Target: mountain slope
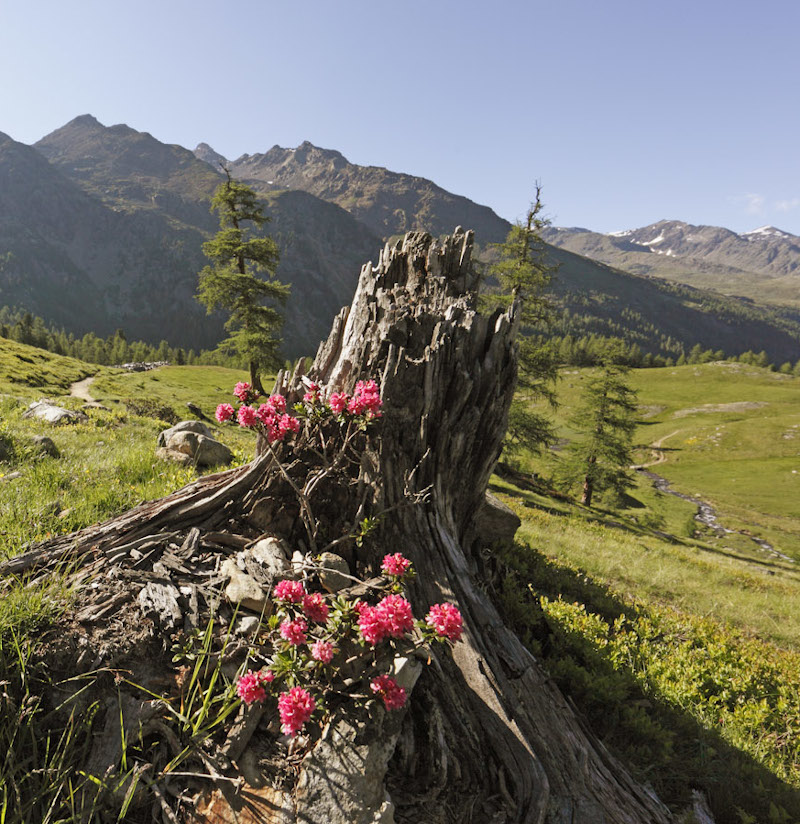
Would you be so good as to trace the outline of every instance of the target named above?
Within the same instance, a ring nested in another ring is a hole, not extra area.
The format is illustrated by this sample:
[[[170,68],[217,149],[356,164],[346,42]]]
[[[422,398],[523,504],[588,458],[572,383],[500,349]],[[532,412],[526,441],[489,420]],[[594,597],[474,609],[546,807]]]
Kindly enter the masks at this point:
[[[480,244],[503,241],[510,225],[487,207],[475,203],[467,198],[450,193],[425,178],[390,171],[385,168],[352,164],[338,151],[322,149],[306,141],[294,150],[275,146],[264,154],[245,155],[230,164],[231,173],[261,190],[278,187],[304,190],[344,208],[382,237],[405,233],[413,229],[422,229],[436,235],[452,232],[456,225],[474,229]],[[201,156],[207,156],[209,147],[197,148]]]
[[[609,234],[602,234],[579,228],[548,228],[543,235],[549,243],[636,274],[656,276],[757,300],[800,305],[800,238],[772,227],[766,227],[739,235],[722,227],[696,226],[678,221],[663,220],[642,228]]]
[[[89,313],[80,313],[69,323],[59,316],[58,322],[75,329],[77,319],[102,334],[122,325],[130,336],[156,340],[167,336],[174,345],[212,348],[223,334],[221,315],[209,319],[194,298],[198,271],[207,263],[201,245],[217,228],[216,217],[209,212],[210,195],[225,176],[181,147],[162,144],[150,135],[122,125],[106,127],[90,116],[81,116],[37,142],[36,149],[81,190],[85,201],[113,216],[121,226],[106,241],[106,245],[117,245],[115,262],[105,268],[118,274],[101,283],[95,275],[97,289],[106,296],[105,311],[114,321]],[[267,197],[267,213],[274,221],[267,229],[276,236],[282,255],[278,278],[293,285],[283,332],[285,353],[290,356],[312,352],[329,328],[333,316],[351,297],[362,262],[375,254],[381,240],[341,208],[302,192],[278,192]],[[53,316],[29,296],[15,301],[49,319]],[[63,260],[55,268],[70,266],[70,261]]]

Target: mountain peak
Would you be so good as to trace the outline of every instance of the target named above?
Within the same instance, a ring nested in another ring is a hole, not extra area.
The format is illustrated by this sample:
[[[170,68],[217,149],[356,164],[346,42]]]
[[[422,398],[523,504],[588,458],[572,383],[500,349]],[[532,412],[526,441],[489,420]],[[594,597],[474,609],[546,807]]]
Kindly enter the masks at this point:
[[[766,225],[750,231],[741,233],[743,237],[752,238],[760,237],[763,238],[773,237],[782,238],[792,238],[797,237],[792,234],[779,229],[771,225]]]
[[[202,142],[196,146],[193,152],[196,158],[209,164],[217,170],[221,167],[226,167],[229,163],[227,158],[213,149],[209,144]]]

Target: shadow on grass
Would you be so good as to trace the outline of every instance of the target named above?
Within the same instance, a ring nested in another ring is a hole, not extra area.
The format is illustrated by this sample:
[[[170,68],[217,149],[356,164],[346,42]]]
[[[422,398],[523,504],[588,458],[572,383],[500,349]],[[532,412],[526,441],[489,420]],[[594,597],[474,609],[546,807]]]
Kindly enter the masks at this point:
[[[800,821],[800,791],[780,778],[748,754],[731,745],[716,731],[703,726],[690,714],[655,692],[646,692],[630,667],[611,657],[610,649],[583,627],[543,612],[540,596],[585,605],[587,612],[600,616],[610,626],[623,615],[629,623],[648,615],[648,609],[627,604],[613,592],[580,572],[561,567],[529,547],[517,544],[499,547],[495,557],[495,600],[504,618],[537,657],[588,722],[595,735],[625,764],[639,781],[649,784],[674,811],[690,805],[693,788],[705,793],[718,824],[739,822]]]

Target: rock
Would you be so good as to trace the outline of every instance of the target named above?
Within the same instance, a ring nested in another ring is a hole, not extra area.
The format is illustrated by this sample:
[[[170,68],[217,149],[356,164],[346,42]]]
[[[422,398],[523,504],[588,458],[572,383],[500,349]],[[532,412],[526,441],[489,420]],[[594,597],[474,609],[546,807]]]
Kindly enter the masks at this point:
[[[160,584],[151,582],[145,585],[136,598],[145,617],[151,617],[161,627],[167,630],[171,630],[178,626],[182,621],[183,614],[178,603],[179,592],[177,588],[170,584]]]
[[[60,453],[54,441],[47,436],[37,435],[32,438],[32,441],[36,450],[41,454],[56,458],[60,458]]]
[[[291,794],[267,785],[263,787],[248,787],[235,794],[229,792],[227,795],[218,789],[211,793],[207,792],[198,800],[194,811],[187,814],[187,824],[296,824],[295,806]]]
[[[519,517],[504,503],[491,493],[487,491],[483,502],[476,515],[476,529],[481,543],[485,546],[490,546],[496,542],[512,542],[517,530],[521,524]]]
[[[0,475],[0,482],[5,481],[9,481],[14,480],[22,476],[22,471],[15,470],[5,475]]]
[[[238,618],[233,631],[235,635],[242,636],[248,636],[254,634],[260,623],[260,618],[255,616],[247,615]]]
[[[200,421],[182,421],[172,427],[161,432],[158,436],[157,445],[161,447],[166,446],[167,442],[174,433],[179,432],[191,432],[208,437],[212,437],[212,433],[209,427],[204,423]]]
[[[88,422],[88,416],[81,412],[75,412],[43,400],[36,402],[32,403],[22,417],[25,419],[35,418],[54,425],[78,423]]]
[[[305,556],[300,551],[293,551],[291,559],[291,566],[293,574],[298,576],[302,574],[305,563]]]
[[[343,576],[350,576],[350,569],[346,560],[340,556],[329,552],[323,552],[319,557],[320,566],[325,568],[319,572],[320,581],[324,589],[331,593],[337,592],[353,583],[351,578]]]
[[[200,435],[199,440],[198,447],[194,457],[195,463],[199,466],[206,466],[225,465],[230,463],[233,458],[233,453],[227,446],[212,438]]]
[[[258,613],[269,614],[270,610],[270,603],[264,591],[258,582],[249,575],[239,569],[234,559],[227,559],[219,570],[230,578],[225,590],[225,596],[233,604],[239,603],[244,607]]]
[[[193,465],[194,462],[190,455],[170,449],[162,447],[157,449],[155,454],[158,459],[175,461],[186,466]]]
[[[185,454],[193,458],[198,450],[201,436],[196,433],[189,431],[177,431],[166,438],[164,447]]]
[[[242,553],[250,557],[261,566],[271,578],[282,577],[289,573],[291,568],[288,558],[288,552],[283,541],[273,537],[269,537],[258,541]]]
[[[200,419],[206,421],[210,419],[203,413],[201,408],[196,404],[192,402],[187,402],[186,406],[192,414],[196,415]]]

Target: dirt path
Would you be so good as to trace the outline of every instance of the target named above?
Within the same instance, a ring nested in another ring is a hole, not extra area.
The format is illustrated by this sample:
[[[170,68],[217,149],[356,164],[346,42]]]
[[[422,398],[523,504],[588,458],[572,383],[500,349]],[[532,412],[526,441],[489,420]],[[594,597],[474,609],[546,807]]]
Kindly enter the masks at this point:
[[[70,387],[70,396],[79,398],[89,403],[94,403],[95,399],[89,392],[89,387],[95,379],[93,375],[80,381],[73,383]]]
[[[660,464],[666,461],[666,455],[661,448],[666,440],[680,433],[683,430],[679,429],[653,442],[649,447],[653,454],[654,460],[631,467],[631,469],[638,470],[643,469]]]

